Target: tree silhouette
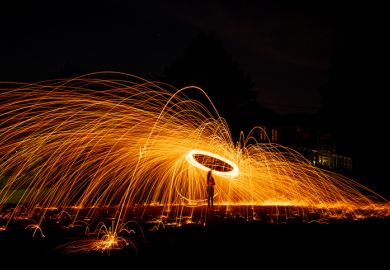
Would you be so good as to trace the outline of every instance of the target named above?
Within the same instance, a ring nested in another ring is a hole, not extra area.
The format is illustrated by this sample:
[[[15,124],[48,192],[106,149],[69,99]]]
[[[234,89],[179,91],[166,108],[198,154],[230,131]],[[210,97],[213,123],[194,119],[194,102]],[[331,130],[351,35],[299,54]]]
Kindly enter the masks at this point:
[[[255,92],[251,91],[253,84],[250,76],[242,71],[238,64],[217,40],[211,34],[200,33],[191,43],[183,55],[171,63],[165,70],[165,78],[168,82],[177,87],[182,87],[190,85],[195,85],[201,87],[210,97],[222,116],[227,119],[230,125],[236,127],[240,120],[237,114],[243,106],[255,101]]]
[[[87,73],[87,70],[84,69],[76,65],[70,63],[66,63],[57,70],[50,72],[48,76],[49,79],[57,79],[72,78],[78,76],[83,75]]]

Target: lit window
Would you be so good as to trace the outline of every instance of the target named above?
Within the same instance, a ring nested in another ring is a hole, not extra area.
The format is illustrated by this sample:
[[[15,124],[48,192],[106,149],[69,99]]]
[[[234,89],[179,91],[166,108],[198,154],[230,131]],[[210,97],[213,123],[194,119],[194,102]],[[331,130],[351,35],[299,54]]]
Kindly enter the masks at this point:
[[[273,142],[278,141],[278,130],[276,129],[272,129],[272,137],[271,137]]]

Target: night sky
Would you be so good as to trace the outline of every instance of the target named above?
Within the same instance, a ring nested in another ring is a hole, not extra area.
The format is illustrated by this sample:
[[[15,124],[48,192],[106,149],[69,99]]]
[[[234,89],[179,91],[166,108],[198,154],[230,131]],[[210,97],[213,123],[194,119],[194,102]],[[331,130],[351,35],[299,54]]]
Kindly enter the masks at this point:
[[[388,8],[377,6],[367,1],[336,1],[320,0],[302,1],[298,4],[280,0],[192,1],[107,0],[103,1],[78,0],[26,1],[0,1],[0,81],[34,82],[55,77],[65,67],[75,67],[85,73],[100,71],[119,71],[139,76],[149,80],[163,80],[168,67],[185,53],[190,44],[201,33],[211,34],[239,65],[240,69],[252,78],[257,103],[287,117],[313,117],[309,124],[321,128],[336,135],[338,153],[353,157],[354,167],[351,178],[390,200],[388,117],[389,67]],[[167,241],[181,254],[191,257],[185,264],[200,262],[204,267],[203,254],[211,254],[216,263],[237,263],[254,262],[261,266],[270,263],[315,267],[327,263],[334,268],[335,262],[343,261],[348,267],[365,262],[369,265],[387,263],[386,248],[381,248],[388,243],[388,220],[385,226],[325,227],[321,225],[272,227],[237,227],[232,231],[232,226],[215,226],[202,238],[192,231],[183,239],[181,234],[169,234],[169,240],[158,243],[156,251],[168,254],[159,260],[146,257],[146,262],[173,264],[178,255],[166,246]],[[42,252],[34,244],[21,245],[11,236],[12,247],[0,243],[0,254],[14,255],[17,263],[36,263],[37,258],[24,258]],[[215,244],[228,252],[215,257]],[[88,262],[101,263],[94,257],[85,257]],[[187,251],[194,239],[198,246],[191,246],[194,253]],[[133,261],[125,256],[121,259],[132,265]],[[65,257],[69,264],[76,260]],[[259,123],[264,119],[255,119]]]
[[[66,65],[74,65],[88,72],[107,70],[128,72],[149,79],[159,78],[164,75],[164,69],[173,61],[182,55],[189,43],[201,32],[212,34],[232,56],[242,70],[250,75],[254,83],[253,89],[258,93],[257,99],[259,103],[282,113],[307,112],[316,112],[321,105],[321,100],[318,89],[326,83],[335,58],[343,48],[348,28],[355,18],[353,14],[346,13],[347,7],[328,4],[324,1],[309,5],[293,5],[275,1],[206,1],[202,5],[195,1],[28,1],[24,2],[12,1],[12,5],[1,4],[0,28],[2,33],[0,47],[0,81],[34,81],[47,79],[50,74],[59,70]]]

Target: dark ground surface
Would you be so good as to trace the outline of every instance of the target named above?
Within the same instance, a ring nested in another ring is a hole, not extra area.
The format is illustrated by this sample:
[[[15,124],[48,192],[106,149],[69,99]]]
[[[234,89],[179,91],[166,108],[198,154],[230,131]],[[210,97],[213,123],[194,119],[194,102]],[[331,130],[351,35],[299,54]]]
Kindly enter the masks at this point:
[[[119,251],[114,249],[110,254],[97,252],[67,254],[57,248],[61,245],[73,240],[82,238],[84,229],[68,230],[49,224],[44,229],[46,237],[32,236],[33,231],[20,222],[13,224],[5,231],[0,231],[0,260],[10,264],[11,268],[28,267],[32,269],[47,268],[51,269],[82,266],[88,269],[111,269],[116,266],[125,269],[149,269],[153,267],[177,269],[189,268],[194,269],[213,267],[225,267],[241,269],[245,266],[254,266],[258,269],[287,268],[297,269],[327,268],[337,269],[341,266],[357,268],[381,269],[388,264],[390,247],[390,218],[377,218],[354,221],[338,220],[330,220],[327,224],[309,223],[296,221],[278,223],[266,221],[248,221],[234,217],[224,217],[214,214],[209,216],[207,225],[190,224],[177,227],[166,226],[154,231],[144,229],[144,237],[137,232],[132,239],[137,251],[130,245]],[[139,223],[145,228],[150,225]]]

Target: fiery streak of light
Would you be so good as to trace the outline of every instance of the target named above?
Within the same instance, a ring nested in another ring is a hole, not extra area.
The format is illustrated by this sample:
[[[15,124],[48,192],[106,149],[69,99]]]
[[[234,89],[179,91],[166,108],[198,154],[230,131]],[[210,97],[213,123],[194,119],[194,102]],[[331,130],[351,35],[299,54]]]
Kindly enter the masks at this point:
[[[87,252],[96,251],[109,254],[113,250],[120,250],[130,245],[134,251],[138,253],[137,247],[128,237],[120,236],[120,234],[127,234],[127,236],[136,233],[134,229],[127,228],[127,224],[132,221],[119,225],[117,232],[113,226],[108,228],[104,223],[100,222],[97,226],[96,232],[90,233],[87,234],[91,237],[84,239],[73,241],[59,247],[57,248],[63,250],[68,253],[81,252]],[[144,238],[143,234],[142,229],[140,229],[143,237]]]
[[[42,229],[39,224],[31,224],[25,227],[27,228],[24,229],[32,229],[34,230],[33,235],[34,238],[37,232],[38,230],[39,232],[41,237],[44,238],[46,237],[43,232]]]
[[[207,105],[188,97],[192,92],[208,98],[202,89],[191,87],[178,90],[166,84],[147,81],[127,74],[109,73],[96,73],[68,80],[56,80],[33,83],[0,83],[0,182],[0,212],[8,202],[16,200],[16,206],[8,220],[24,215],[32,214],[40,207],[40,224],[45,217],[47,209],[73,207],[78,211],[89,209],[87,215],[93,221],[102,206],[119,206],[114,218],[116,230],[126,219],[127,205],[161,205],[165,213],[175,206],[204,205],[206,184],[204,171],[188,162],[188,156],[195,149],[220,157],[237,165],[234,171],[234,182],[223,174],[216,174],[216,205],[290,205],[314,208],[330,215],[340,209],[351,212],[362,208],[376,210],[384,207],[389,215],[387,201],[377,193],[348,178],[313,166],[295,151],[277,144],[256,142],[256,135],[259,129],[255,127],[246,137],[242,133],[238,142],[233,142],[227,123],[220,116],[210,100]],[[104,245],[116,238],[108,233],[98,249],[103,249]],[[75,212],[73,219],[77,220],[79,213]]]

